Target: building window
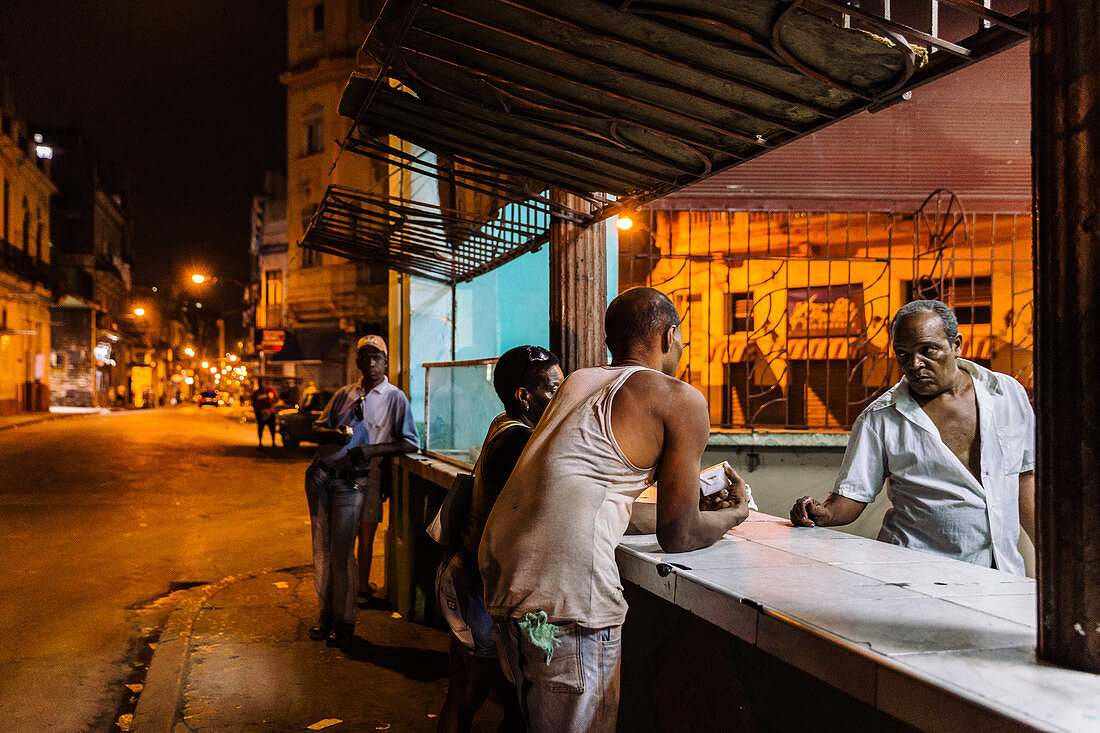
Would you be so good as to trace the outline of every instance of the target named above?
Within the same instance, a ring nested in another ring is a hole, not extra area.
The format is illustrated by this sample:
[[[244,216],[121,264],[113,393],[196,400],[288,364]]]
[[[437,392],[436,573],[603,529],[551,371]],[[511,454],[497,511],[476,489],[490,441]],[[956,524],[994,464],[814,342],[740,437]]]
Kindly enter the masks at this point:
[[[22,202],[23,208],[22,248],[25,253],[29,254],[30,240],[30,214],[28,201],[25,197]]]
[[[36,240],[35,254],[36,258],[40,260],[42,259],[42,248],[43,226],[42,214],[40,209],[37,210],[36,233],[35,242]]]
[[[306,155],[311,155],[323,152],[323,126],[321,120],[312,120],[306,124]]]
[[[265,273],[265,288],[264,292],[265,304],[269,306],[278,305],[282,303],[282,270],[270,270]]]
[[[311,17],[312,29],[314,33],[321,33],[324,29],[325,15],[323,3],[317,3],[312,6],[311,13]]]
[[[992,324],[992,294],[991,279],[988,275],[979,277],[955,278],[948,289],[948,303],[954,311],[959,325]]]
[[[727,293],[726,322],[726,333],[730,334],[751,332],[755,330],[752,311],[753,304],[752,293]]]
[[[931,278],[926,278],[904,282],[905,290],[910,301],[921,299],[938,299],[950,306],[955,313],[959,325],[992,324],[992,289],[990,276],[978,276],[976,277],[958,277],[941,281]]]
[[[309,268],[321,266],[321,253],[311,248],[305,247],[301,247],[302,259],[302,268]]]

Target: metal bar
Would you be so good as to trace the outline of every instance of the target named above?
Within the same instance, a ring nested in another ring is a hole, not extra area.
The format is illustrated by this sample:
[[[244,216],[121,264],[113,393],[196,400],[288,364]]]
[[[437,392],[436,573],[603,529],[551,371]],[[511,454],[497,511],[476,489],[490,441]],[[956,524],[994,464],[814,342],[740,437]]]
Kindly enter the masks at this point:
[[[969,49],[906,25],[880,16],[855,6],[849,5],[841,0],[817,0],[820,4],[840,10],[845,13],[885,28],[889,28],[902,34],[922,41],[962,58],[969,58],[970,54]]]
[[[357,128],[358,124],[377,92],[386,82],[387,76],[401,44],[401,40],[407,32],[420,5],[422,0],[402,0],[408,3],[398,29],[397,34],[380,65],[378,72],[366,94],[354,119],[354,123],[346,134],[329,172],[332,173],[350,137]],[[385,0],[371,29],[372,34],[375,29],[382,15],[388,7],[391,0]],[[369,38],[369,34],[364,40],[364,46]]]
[[[587,212],[583,212],[563,209],[552,202],[547,197],[532,192],[514,184],[501,184],[498,190],[494,191],[491,176],[470,175],[463,171],[455,170],[455,184],[469,191],[502,198],[518,203],[532,201],[538,204],[545,204],[548,215],[580,222],[588,219]],[[408,155],[397,149],[388,146],[364,144],[364,140],[355,140],[350,150],[354,153],[377,160],[390,163],[406,170],[437,179],[441,178],[438,167],[421,161],[424,170],[419,169],[412,163],[392,160],[391,155],[403,156],[407,159],[416,160],[415,156]]]
[[[708,64],[705,59],[677,58],[664,53],[640,46],[635,42],[624,38],[613,29],[596,28],[521,5],[511,0],[495,0],[501,4],[518,8],[525,12],[542,18],[550,23],[560,25],[589,34],[601,40],[649,57],[654,60],[681,70],[696,73],[703,71],[722,81],[797,107],[810,111],[817,115],[831,119],[836,115],[834,111],[797,97],[783,90],[771,88],[748,79],[734,75]],[[647,23],[678,33],[682,32],[665,24],[646,19]]]
[[[388,123],[400,122],[401,127],[393,130],[402,138],[438,152],[462,155],[491,162],[505,171],[511,171],[520,175],[531,176],[533,170],[546,170],[551,168],[559,186],[563,181],[581,191],[606,191],[625,194],[645,186],[637,181],[629,181],[616,176],[611,178],[618,183],[586,177],[582,172],[584,168],[567,167],[563,170],[560,161],[541,159],[535,151],[518,150],[497,145],[486,146],[483,139],[469,140],[470,136],[450,129],[444,132],[417,122],[421,112],[411,112],[411,118],[396,119],[391,109],[377,110]],[[517,168],[514,161],[524,163],[531,168]]]
[[[1100,178],[1095,152],[1100,145],[1100,120],[1096,113],[1096,101],[1100,96],[1100,74],[1096,62],[1096,46],[1100,33],[1100,0],[1032,0],[1031,97],[1035,228],[1034,232],[1036,393],[1038,452],[1036,470],[1038,625],[1038,657],[1044,661],[1092,673],[1100,673],[1100,483],[1100,393],[1095,389],[1093,376],[1100,353],[1100,241],[1096,199]]]
[[[439,121],[432,113],[444,110],[461,122],[458,128],[481,128],[497,134],[508,132],[520,137],[516,142],[527,139],[532,150],[543,148],[552,151],[561,151],[561,146],[566,145],[573,156],[586,158],[590,165],[597,163],[604,164],[600,175],[611,175],[606,169],[624,169],[643,177],[667,180],[668,174],[655,172],[624,159],[625,156],[641,158],[647,164],[679,171],[681,174],[698,175],[699,171],[687,167],[678,161],[672,161],[643,149],[627,147],[604,136],[603,145],[617,145],[617,150],[610,154],[594,140],[579,138],[569,132],[555,137],[549,134],[563,125],[563,121],[545,120],[520,115],[517,111],[506,111],[490,106],[475,98],[461,95],[450,90],[436,87],[438,91],[461,102],[458,109],[439,100],[434,106],[422,98],[417,102],[428,109],[419,113]],[[680,143],[704,161],[704,168],[709,168],[709,159],[688,143]],[[398,97],[394,96],[391,103],[397,106],[408,106]],[[657,136],[671,137],[651,127],[648,131]],[[573,128],[582,133],[597,137],[592,130]],[[732,152],[726,152],[731,158],[744,157]],[[615,121],[608,118],[607,122],[613,129]]]
[[[419,210],[405,202],[397,204],[386,202],[368,200],[364,203],[392,209],[400,212],[401,216],[396,218],[390,217],[387,221],[413,226],[426,226],[438,221],[462,226],[472,236],[478,236],[488,239],[495,239],[506,243],[510,240],[480,231],[484,226],[493,225],[507,232],[513,232],[523,235],[529,235],[546,229],[535,224],[529,225],[518,222],[511,222],[498,217],[485,220],[462,215],[459,211],[440,208],[438,211]],[[361,215],[369,219],[376,219],[384,214],[353,206],[334,197],[328,200],[327,205],[353,215]]]
[[[788,121],[757,111],[747,109],[723,99],[680,85],[673,84],[629,68],[601,60],[597,57],[572,51],[524,36],[519,36],[498,26],[437,8],[433,9],[490,31],[507,35],[512,38],[564,56],[604,71],[611,71],[642,83],[654,86],[663,91],[672,91],[725,108],[731,111],[792,132],[797,132],[798,128]],[[584,80],[530,64],[517,58],[502,56],[488,49],[473,46],[467,41],[462,41],[419,27],[418,31],[487,56],[492,56],[506,62],[527,68],[532,68],[554,77],[599,93],[636,104],[641,104],[648,108],[662,113],[694,120],[681,111],[669,109],[661,105],[623,95],[611,89],[609,85],[596,86]],[[622,115],[621,110],[611,110],[607,114],[611,116]],[[750,134],[743,136],[747,142],[755,142],[754,137]]]
[[[1028,37],[1030,32],[1027,25],[1020,23],[1010,16],[997,12],[986,6],[970,0],[938,0],[943,4],[966,12],[1014,32],[1024,37]]]
[[[674,117],[721,134],[726,137],[733,137],[753,145],[769,146],[767,141],[750,133],[741,133],[686,114],[682,112],[658,106],[636,98],[629,98],[610,91],[604,91],[558,74],[553,74],[541,68],[520,63],[513,59],[502,59],[514,65],[520,65],[561,79],[569,83],[584,86],[590,90],[599,91],[604,96],[621,100],[633,107],[645,107],[663,115]],[[636,116],[629,117],[620,109],[600,112],[603,120],[610,123],[622,119],[655,135],[674,139],[687,146],[699,146],[738,157],[726,148],[694,138],[685,137],[683,133],[673,133],[666,129],[658,128],[641,120]],[[481,69],[475,69],[445,58],[414,49],[407,49],[412,53],[439,63],[444,63],[479,77],[490,77],[494,81],[544,96],[552,96],[557,92],[530,87],[511,79],[507,79]],[[789,132],[798,132],[798,129],[787,123],[776,125]],[[577,114],[562,109],[563,114]],[[483,55],[495,55],[485,51]]]
[[[498,360],[498,357],[440,362],[423,363],[422,366],[426,368],[449,367],[482,366],[481,365],[495,364]]]

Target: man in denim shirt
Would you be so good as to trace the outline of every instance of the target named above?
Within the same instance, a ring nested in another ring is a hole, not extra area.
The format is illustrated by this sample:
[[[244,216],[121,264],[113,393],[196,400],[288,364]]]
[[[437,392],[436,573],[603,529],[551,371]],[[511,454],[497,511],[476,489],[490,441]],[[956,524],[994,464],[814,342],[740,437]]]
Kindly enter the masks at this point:
[[[310,629],[309,635],[312,640],[327,639],[328,645],[346,648],[354,634],[359,575],[354,549],[361,522],[381,520],[380,466],[383,458],[413,452],[419,449],[419,440],[406,396],[386,379],[388,351],[385,341],[378,335],[367,335],[358,341],[356,363],[363,376],[361,381],[343,387],[334,395],[313,427],[314,438],[318,443],[317,455],[306,473],[306,490],[312,525],[314,577],[320,608],[319,624]]]

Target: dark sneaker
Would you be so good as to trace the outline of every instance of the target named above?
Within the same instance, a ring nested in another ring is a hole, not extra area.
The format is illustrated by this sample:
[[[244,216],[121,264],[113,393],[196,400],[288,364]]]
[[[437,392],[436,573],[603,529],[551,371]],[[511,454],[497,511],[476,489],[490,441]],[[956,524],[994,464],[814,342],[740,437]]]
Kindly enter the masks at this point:
[[[330,647],[337,647],[341,649],[345,649],[349,647],[354,636],[354,624],[338,618],[334,620],[332,632],[326,640],[326,645]]]
[[[333,618],[323,615],[318,619],[318,624],[310,628],[308,634],[310,639],[314,641],[319,641],[327,639],[332,632],[333,626]]]

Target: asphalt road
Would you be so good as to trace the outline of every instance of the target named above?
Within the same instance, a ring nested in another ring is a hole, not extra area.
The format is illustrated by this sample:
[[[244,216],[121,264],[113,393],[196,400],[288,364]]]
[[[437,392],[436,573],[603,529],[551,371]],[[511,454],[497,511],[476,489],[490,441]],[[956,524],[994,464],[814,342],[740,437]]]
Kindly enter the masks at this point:
[[[64,418],[0,431],[0,546],[4,547],[0,575],[0,731],[111,731],[117,710],[130,693],[124,686],[137,662],[138,641],[163,621],[172,605],[166,594],[179,585],[212,582],[240,573],[305,565],[309,562],[309,525],[301,478],[310,456],[309,448],[257,450],[255,428],[230,418],[229,408],[184,408]]]

